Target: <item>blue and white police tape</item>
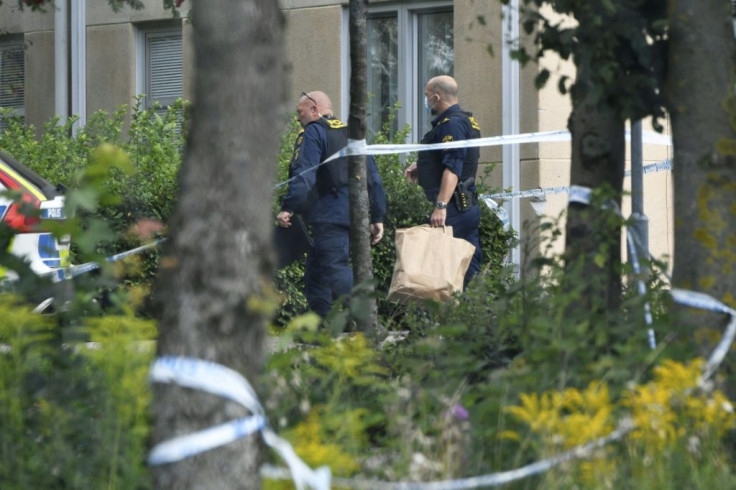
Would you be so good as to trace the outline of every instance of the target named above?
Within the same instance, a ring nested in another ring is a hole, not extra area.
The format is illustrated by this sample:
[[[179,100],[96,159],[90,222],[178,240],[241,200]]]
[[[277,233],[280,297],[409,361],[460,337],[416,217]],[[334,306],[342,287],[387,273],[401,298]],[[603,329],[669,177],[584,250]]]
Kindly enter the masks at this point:
[[[518,191],[489,194],[479,196],[480,199],[495,199],[503,201],[507,200],[540,197],[553,194],[568,193],[571,188],[568,186],[555,186],[557,187],[540,188]],[[671,161],[669,159],[649,165],[643,167],[643,173],[650,173],[668,170],[672,169]],[[630,170],[625,173],[630,176]]]
[[[259,415],[254,415],[229,422],[201,431],[171,439],[158,445],[153,448],[148,458],[148,464],[157,465],[175,462],[229,443],[263,429],[266,422],[265,418]]]
[[[100,268],[102,263],[94,262],[88,262],[80,265],[75,265],[65,268],[55,270],[47,274],[55,282],[64,281],[83,274]],[[128,257],[158,246],[166,239],[164,238],[157,240],[130,250],[106,257],[103,262],[113,263]]]
[[[560,130],[556,131],[527,133],[514,135],[503,135],[472,139],[430,144],[411,143],[405,144],[378,144],[368,145],[365,140],[349,140],[346,146],[317,165],[303,171],[276,185],[276,189],[281,187],[309,172],[314,171],[321,165],[338,158],[356,155],[380,155],[409,153],[421,151],[454,149],[461,148],[500,146],[506,145],[551,142],[563,142],[572,140],[569,130]],[[672,146],[671,137],[650,131],[643,131],[643,143],[664,146]],[[626,134],[627,140],[630,136],[628,128]]]
[[[238,403],[252,413],[251,417],[236,420],[208,429],[162,442],[153,448],[148,459],[149,464],[154,465],[175,462],[225,444],[259,431],[265,443],[277,452],[289,467],[294,484],[298,490],[309,488],[316,490],[326,490],[330,488],[331,473],[329,467],[323,467],[313,470],[298,457],[289,443],[275,434],[269,426],[262,407],[253,388],[241,374],[229,368],[213,362],[185,357],[165,356],[157,359],[151,367],[149,378],[152,382],[169,383],[214,394]]]
[[[644,174],[672,170],[673,166],[670,158],[653,164],[646,165],[642,167],[642,173]],[[631,176],[631,170],[627,170],[625,173],[625,176]]]
[[[680,289],[674,288],[670,291],[674,301],[682,305],[717,313],[726,314],[731,317],[723,337],[712,353],[707,362],[700,380],[702,386],[712,375],[721,363],[729,351],[736,335],[736,311],[725,304],[706,294]]]
[[[568,203],[576,203],[588,205],[591,203],[592,195],[592,189],[588,187],[574,185],[569,187],[568,196]]]
[[[378,144],[368,145],[365,140],[348,140],[348,144],[344,148],[327,158],[325,162],[346,156],[359,155],[375,155],[408,153],[422,151],[480,147],[499,146],[517,144],[552,142],[562,142],[571,140],[571,133],[567,130],[537,132],[513,135],[503,135],[472,139],[429,144],[414,143],[404,144]],[[643,134],[643,143],[664,146],[672,146],[672,142],[669,136],[645,130]],[[626,135],[627,139],[631,136],[627,130]]]
[[[342,478],[333,478],[333,484],[346,488],[376,490],[461,490],[494,487],[503,485],[539,474],[568,461],[588,457],[594,450],[621,439],[635,428],[633,421],[627,418],[621,421],[613,432],[607,436],[569,450],[556,456],[532,463],[516,469],[460,479],[428,482],[387,482],[375,480],[362,480]],[[266,467],[262,473],[266,476],[273,479],[287,479],[288,475],[276,468]]]
[[[480,195],[479,199],[484,202],[489,209],[495,214],[502,223],[502,227],[504,231],[508,232],[510,228],[510,222],[507,211],[501,206],[488,196]]]

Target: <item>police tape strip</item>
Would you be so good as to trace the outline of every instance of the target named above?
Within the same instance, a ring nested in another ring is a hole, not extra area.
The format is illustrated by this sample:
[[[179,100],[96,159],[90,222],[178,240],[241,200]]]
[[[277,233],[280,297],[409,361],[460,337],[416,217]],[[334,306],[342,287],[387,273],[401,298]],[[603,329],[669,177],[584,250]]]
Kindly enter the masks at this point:
[[[712,353],[707,362],[700,380],[702,386],[712,375],[721,363],[730,349],[736,335],[736,311],[725,304],[706,294],[675,288],[670,291],[674,301],[679,304],[693,308],[729,315],[731,318],[724,334],[721,340]]]
[[[666,160],[644,166],[642,168],[642,173],[644,174],[663,171],[667,171],[672,170],[673,166],[670,158],[667,158]],[[625,176],[631,176],[631,170],[627,170],[625,173]]]
[[[171,439],[154,447],[149,455],[148,464],[153,466],[175,462],[229,443],[263,429],[265,425],[265,418],[259,415],[239,419],[191,434]]]
[[[56,282],[68,280],[101,267],[101,263],[97,262],[89,262],[55,270],[46,275]],[[125,258],[142,252],[149,249],[156,247],[165,241],[165,237],[130,250],[106,257],[103,262],[113,263],[121,260]]]
[[[576,203],[588,205],[591,203],[592,195],[592,189],[588,187],[574,185],[569,187],[568,198],[568,203]]]
[[[422,151],[480,147],[499,146],[517,144],[552,142],[563,142],[571,140],[571,133],[567,130],[536,132],[513,135],[504,135],[440,143],[424,144],[419,143],[401,144],[377,144],[369,145],[363,140],[348,140],[348,144],[344,148],[327,158],[325,162],[346,156],[359,155],[376,155],[408,153]],[[650,131],[643,131],[643,143],[665,146],[672,146],[671,137]],[[629,130],[626,130],[626,139],[630,138]]]
[[[208,429],[162,442],[153,448],[148,459],[149,464],[154,465],[175,462],[185,458],[228,443],[259,430],[265,443],[277,452],[286,463],[290,470],[292,478],[297,489],[311,488],[315,490],[330,490],[331,473],[329,467],[323,467],[313,470],[298,457],[289,443],[275,434],[269,427],[263,408],[250,384],[240,373],[217,363],[192,358],[175,356],[164,356],[155,360],[150,370],[149,378],[152,382],[169,383],[214,394],[238,403],[252,413],[252,417],[237,420]]]
[[[536,132],[513,135],[504,135],[473,139],[430,144],[411,143],[407,144],[378,144],[368,145],[365,140],[349,140],[346,146],[319,164],[303,171],[276,185],[275,188],[280,188],[297,179],[309,172],[314,171],[322,165],[334,159],[356,155],[375,155],[398,154],[434,150],[443,150],[463,148],[499,146],[518,144],[553,142],[563,142],[571,140],[571,133],[567,130]],[[672,141],[670,136],[644,130],[642,138],[643,143],[664,146],[672,146]],[[626,129],[626,138],[630,140],[630,131]]]
[[[503,485],[545,472],[554,467],[566,462],[587,457],[596,450],[610,443],[621,439],[635,428],[634,422],[629,419],[623,419],[615,430],[607,436],[577,447],[553,457],[542,460],[516,469],[460,479],[429,482],[407,482],[387,483],[376,481],[364,481],[335,478],[334,483],[342,486],[360,489],[383,490],[460,490],[492,487]]]
[[[558,187],[539,188],[520,191],[495,193],[493,194],[486,194],[479,196],[479,199],[485,199],[487,198],[501,200],[520,199],[527,198],[540,197],[553,194],[568,193],[570,188],[569,186],[556,186]],[[643,167],[643,173],[649,173],[672,170],[672,162],[668,159],[663,161],[648,165]],[[630,175],[630,171],[626,171],[626,175]]]

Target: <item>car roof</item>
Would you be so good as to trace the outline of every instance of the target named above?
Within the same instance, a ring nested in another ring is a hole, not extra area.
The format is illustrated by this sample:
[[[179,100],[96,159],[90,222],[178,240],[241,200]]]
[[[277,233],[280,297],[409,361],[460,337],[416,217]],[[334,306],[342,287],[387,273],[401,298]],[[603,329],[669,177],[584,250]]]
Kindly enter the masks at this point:
[[[26,190],[34,194],[38,199],[43,201],[52,199],[56,196],[60,194],[59,190],[49,182],[35,172],[19,162],[9,155],[0,150],[0,171],[17,183]]]

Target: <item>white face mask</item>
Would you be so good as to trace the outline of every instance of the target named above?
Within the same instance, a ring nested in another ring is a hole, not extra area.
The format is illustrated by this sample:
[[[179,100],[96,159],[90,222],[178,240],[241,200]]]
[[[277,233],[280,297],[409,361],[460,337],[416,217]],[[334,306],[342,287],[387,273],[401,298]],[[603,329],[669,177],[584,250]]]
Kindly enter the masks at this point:
[[[424,101],[424,108],[428,110],[431,110],[429,105],[427,96],[425,96]]]

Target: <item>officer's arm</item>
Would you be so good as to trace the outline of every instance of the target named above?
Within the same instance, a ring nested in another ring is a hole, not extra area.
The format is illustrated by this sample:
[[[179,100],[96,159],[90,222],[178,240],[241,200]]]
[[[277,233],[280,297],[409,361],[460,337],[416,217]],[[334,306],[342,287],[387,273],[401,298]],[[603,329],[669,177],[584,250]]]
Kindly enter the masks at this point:
[[[464,124],[456,117],[451,117],[449,121],[443,124],[439,128],[439,137],[441,142],[459,141],[467,139],[467,136]],[[462,175],[463,164],[467,151],[465,148],[443,150],[442,157],[443,165],[458,176]]]
[[[315,197],[317,167],[320,163],[322,152],[320,134],[317,124],[311,124],[304,130],[302,144],[296,149],[298,153],[296,160],[292,163],[294,180],[290,182],[288,190],[282,201],[282,209],[302,213],[307,207],[309,201]]]
[[[445,168],[443,172],[440,187],[438,194],[438,201],[442,201],[444,203],[448,203],[452,197],[458,182],[459,178],[455,173],[448,168]]]
[[[454,149],[444,150],[442,154],[442,161],[445,168],[442,175],[438,196],[438,200],[447,203],[451,198],[463,169],[463,162],[466,155],[466,149],[462,148]],[[450,118],[450,120],[439,127],[439,137],[442,142],[446,142],[462,140],[466,138],[463,124],[456,118]]]
[[[442,161],[444,168],[437,197],[437,201],[448,204],[454,192],[460,176],[462,173],[462,165],[465,154],[465,149],[453,149],[449,150],[444,150],[442,154]],[[462,133],[455,120],[452,117],[449,121],[442,124],[438,127],[438,137],[441,142],[445,142],[456,141],[462,138]],[[435,208],[430,217],[430,224],[433,226],[444,226],[447,214],[446,208]]]

